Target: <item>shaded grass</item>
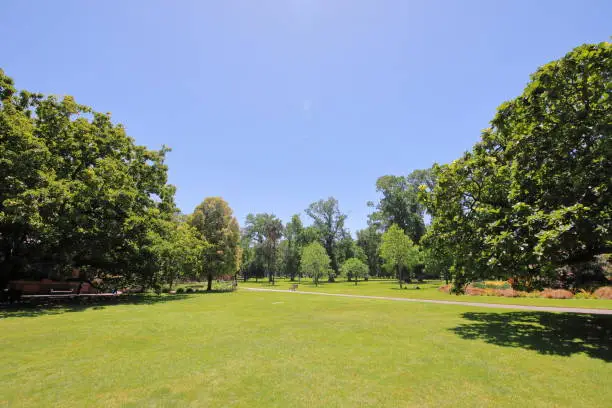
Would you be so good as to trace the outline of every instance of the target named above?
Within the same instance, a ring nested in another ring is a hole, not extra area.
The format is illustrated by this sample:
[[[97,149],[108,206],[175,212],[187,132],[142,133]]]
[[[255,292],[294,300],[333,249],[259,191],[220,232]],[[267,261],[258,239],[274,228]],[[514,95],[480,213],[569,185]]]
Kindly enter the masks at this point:
[[[422,406],[606,406],[612,397],[609,343],[605,341],[612,326],[612,316],[600,316],[502,312],[479,313],[476,307],[388,302],[364,299],[337,298],[243,291],[212,296],[195,294],[168,301],[86,309],[79,313],[45,314],[29,318],[17,317],[0,320],[0,406],[23,407],[71,407],[94,406],[108,407],[257,406]]]
[[[356,285],[352,282],[341,281],[333,283],[322,283],[317,287],[308,280],[303,280],[299,286],[298,290],[318,292],[365,295],[374,296],[403,297],[417,299],[445,300],[484,303],[492,303],[518,305],[589,308],[612,309],[612,300],[606,299],[558,299],[536,298],[512,298],[496,296],[479,296],[453,295],[441,292],[437,289],[444,283],[440,281],[431,281],[423,283],[408,284],[404,289],[400,289],[396,280],[372,280],[360,282]],[[266,282],[255,283],[254,281],[240,282],[238,286],[249,287],[272,287],[278,289],[288,289],[293,282],[283,279],[278,279],[275,286],[271,286]],[[416,289],[417,285],[421,289]]]

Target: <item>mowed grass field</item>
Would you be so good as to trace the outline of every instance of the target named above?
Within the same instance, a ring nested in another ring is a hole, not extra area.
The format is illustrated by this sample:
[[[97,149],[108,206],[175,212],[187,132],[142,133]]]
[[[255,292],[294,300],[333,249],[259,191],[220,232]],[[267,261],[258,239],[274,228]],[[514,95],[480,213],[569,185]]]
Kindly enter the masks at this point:
[[[612,317],[485,309],[470,307],[239,290],[235,293],[223,293],[146,297],[146,302],[39,310],[0,310],[0,406],[17,407],[387,407],[512,407],[609,406],[612,399]]]
[[[332,283],[324,282],[315,287],[310,278],[306,278],[298,286],[298,290],[303,291],[389,297],[398,297],[419,299],[446,300],[464,302],[491,303],[519,305],[579,308],[612,309],[612,300],[606,299],[558,299],[536,298],[510,298],[495,296],[473,296],[448,294],[437,290],[445,282],[441,281],[431,281],[424,283],[417,283],[405,285],[404,289],[400,289],[397,280],[378,280],[360,281],[356,286],[354,282],[340,281]],[[270,285],[266,279],[260,279],[258,283],[252,279],[245,282],[239,282],[240,286],[245,287],[279,289],[289,289],[291,284],[299,282],[292,282],[287,279],[276,279],[274,286]]]

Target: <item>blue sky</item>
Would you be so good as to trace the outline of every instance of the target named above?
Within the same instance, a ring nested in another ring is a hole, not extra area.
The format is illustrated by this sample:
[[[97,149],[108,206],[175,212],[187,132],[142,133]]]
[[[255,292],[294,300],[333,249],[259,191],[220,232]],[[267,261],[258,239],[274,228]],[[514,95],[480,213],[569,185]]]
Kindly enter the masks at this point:
[[[558,58],[580,43],[607,41],[612,33],[612,1],[345,1],[308,0],[242,1],[21,1],[3,2],[0,29],[0,66],[25,90],[69,95],[101,112],[112,112],[114,121],[123,123],[136,142],[157,149],[164,143],[173,149],[168,158],[170,182],[177,186],[177,204],[188,213],[206,196],[224,196],[242,223],[248,212],[272,212],[286,220],[319,198],[337,197],[352,232],[366,225],[368,200],[376,200],[375,180],[385,174],[401,174],[453,160],[476,142],[500,103],[520,94],[530,75],[539,65]]]

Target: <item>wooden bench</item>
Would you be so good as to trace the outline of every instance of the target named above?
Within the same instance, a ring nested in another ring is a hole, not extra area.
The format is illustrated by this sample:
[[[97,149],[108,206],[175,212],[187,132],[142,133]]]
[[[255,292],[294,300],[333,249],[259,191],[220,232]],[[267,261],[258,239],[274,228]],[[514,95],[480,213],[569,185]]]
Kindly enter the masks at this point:
[[[50,292],[50,294],[72,294],[74,293],[73,290],[59,290],[51,289]]]
[[[292,284],[290,288],[290,291],[296,291],[298,287],[298,284]]]

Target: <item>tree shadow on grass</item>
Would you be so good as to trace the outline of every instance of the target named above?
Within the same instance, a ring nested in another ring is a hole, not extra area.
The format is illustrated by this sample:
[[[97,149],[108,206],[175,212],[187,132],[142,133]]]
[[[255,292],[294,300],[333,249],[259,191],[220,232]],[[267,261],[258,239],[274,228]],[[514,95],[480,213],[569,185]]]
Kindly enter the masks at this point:
[[[462,338],[473,340],[479,339],[491,344],[508,347],[518,347],[548,355],[568,356],[578,353],[584,353],[593,358],[601,359],[607,362],[612,362],[612,315],[601,315],[537,312],[518,312],[502,313],[468,312],[461,315],[470,322],[450,329]]]
[[[89,310],[99,310],[118,305],[151,305],[187,299],[190,295],[181,294],[160,296],[144,294],[145,295],[138,294],[104,298],[77,298],[57,300],[46,299],[26,301],[12,304],[0,304],[0,320],[12,317],[33,317],[45,315],[52,315]]]

